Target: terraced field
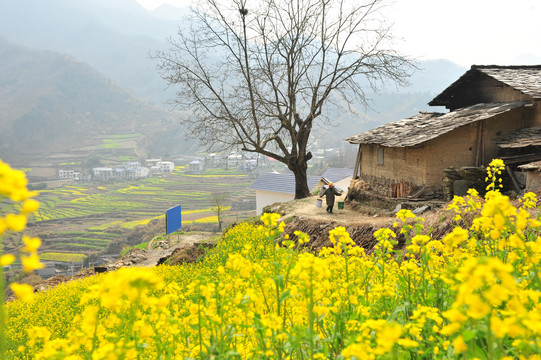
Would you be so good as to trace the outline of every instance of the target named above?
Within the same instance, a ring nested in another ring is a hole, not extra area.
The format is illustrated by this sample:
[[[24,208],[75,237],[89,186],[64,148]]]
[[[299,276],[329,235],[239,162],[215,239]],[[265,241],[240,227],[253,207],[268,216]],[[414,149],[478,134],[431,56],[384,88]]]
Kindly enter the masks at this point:
[[[173,173],[138,181],[109,183],[73,184],[43,189],[37,199],[41,204],[40,209],[29,225],[29,231],[34,235],[40,236],[44,242],[43,250],[55,253],[89,254],[102,250],[121,236],[122,229],[128,230],[147,223],[154,219],[164,217],[165,211],[173,206],[182,205],[183,224],[217,223],[216,214],[213,210],[211,193],[226,192],[230,194],[229,206],[233,206],[233,210],[228,211],[225,215],[232,218],[240,215],[246,217],[256,215],[254,210],[239,210],[234,205],[239,202],[252,204],[255,209],[255,194],[249,187],[255,179],[248,175],[215,170],[199,175],[186,174],[183,168],[177,168]],[[17,246],[17,240],[7,245]]]

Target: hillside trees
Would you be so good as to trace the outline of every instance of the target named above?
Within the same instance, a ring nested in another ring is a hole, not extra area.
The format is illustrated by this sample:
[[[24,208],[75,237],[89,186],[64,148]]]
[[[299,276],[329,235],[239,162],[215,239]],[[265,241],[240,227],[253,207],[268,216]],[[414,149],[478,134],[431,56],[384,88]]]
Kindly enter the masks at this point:
[[[182,110],[189,110],[190,116],[181,119],[188,124],[191,134],[207,147],[216,149],[237,148],[271,157],[285,164],[295,175],[295,198],[302,198],[310,195],[306,179],[307,162],[313,157],[309,149],[312,128],[319,122],[326,127],[335,122],[326,116],[330,107],[346,110],[354,102],[369,104],[365,94],[366,87],[377,91],[387,79],[403,85],[414,65],[390,47],[390,28],[382,19],[383,0],[263,0],[259,1],[237,0],[202,0],[198,8],[194,8],[191,25],[179,30],[178,37],[170,39],[171,49],[155,53],[159,71],[168,84],[177,88],[176,98],[171,101]]]
[[[228,209],[227,205],[230,201],[230,194],[226,192],[216,192],[210,194],[210,202],[212,206],[212,209],[216,214],[218,221],[218,227],[219,231],[222,231],[223,220],[225,213]]]

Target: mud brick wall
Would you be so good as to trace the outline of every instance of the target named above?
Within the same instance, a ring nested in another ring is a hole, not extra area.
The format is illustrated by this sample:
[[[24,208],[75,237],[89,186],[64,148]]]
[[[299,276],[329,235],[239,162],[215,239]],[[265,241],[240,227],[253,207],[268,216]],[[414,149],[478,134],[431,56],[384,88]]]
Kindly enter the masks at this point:
[[[349,189],[348,198],[351,194],[351,198],[360,198],[362,197],[358,194],[363,191],[369,191],[377,193],[377,194],[389,197],[397,197],[392,195],[391,192],[392,185],[397,184],[395,180],[379,177],[363,175],[361,178],[352,180]],[[422,193],[416,198],[421,199],[443,199],[444,191],[442,186],[412,186],[410,195],[414,194],[422,189]]]

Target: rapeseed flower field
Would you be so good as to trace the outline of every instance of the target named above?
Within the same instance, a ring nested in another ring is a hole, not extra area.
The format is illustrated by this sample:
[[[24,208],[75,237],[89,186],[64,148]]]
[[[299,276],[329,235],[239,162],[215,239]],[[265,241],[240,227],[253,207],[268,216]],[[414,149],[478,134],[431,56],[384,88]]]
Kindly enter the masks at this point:
[[[465,197],[457,197],[448,205],[457,226],[442,239],[432,238],[422,219],[407,210],[398,211],[394,227],[378,229],[374,235],[377,244],[371,253],[357,246],[342,226],[330,231],[331,246],[315,254],[303,251],[303,244],[311,241],[307,234],[298,231],[290,239],[278,214],[263,214],[262,225],[241,224],[229,230],[200,263],[150,268],[128,268],[65,284],[45,292],[34,294],[19,293],[21,298],[3,307],[1,357],[11,359],[369,359],[541,359],[541,226],[534,193],[525,194],[517,207],[499,191],[499,175],[504,163],[495,159],[488,169],[488,191],[482,199],[474,190]],[[39,244],[35,241],[26,241],[25,251],[32,253]],[[397,238],[402,236],[407,240],[404,248],[397,248]]]

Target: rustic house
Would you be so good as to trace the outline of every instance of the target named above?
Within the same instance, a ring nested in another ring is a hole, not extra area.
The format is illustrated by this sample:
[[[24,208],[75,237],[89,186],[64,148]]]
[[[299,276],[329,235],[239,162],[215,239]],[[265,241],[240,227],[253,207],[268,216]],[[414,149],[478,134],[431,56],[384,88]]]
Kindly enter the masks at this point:
[[[518,149],[525,142],[519,137],[511,137],[515,132],[541,125],[541,66],[473,66],[466,73],[430,102],[430,106],[445,106],[449,113],[422,112],[409,118],[383,125],[375,129],[347,138],[347,142],[360,145],[353,175],[355,179],[360,178],[378,192],[393,197],[450,197],[453,188],[444,195],[444,170],[451,168],[461,168],[485,166],[494,158],[502,155],[502,145]],[[541,160],[540,154],[530,147],[528,151],[528,161]],[[507,155],[520,158],[516,153]],[[513,165],[520,165],[520,160]]]

